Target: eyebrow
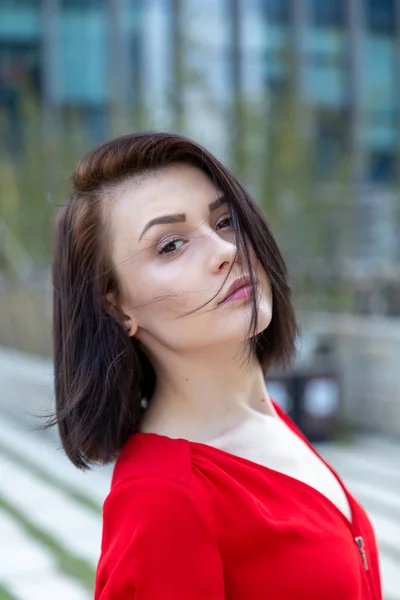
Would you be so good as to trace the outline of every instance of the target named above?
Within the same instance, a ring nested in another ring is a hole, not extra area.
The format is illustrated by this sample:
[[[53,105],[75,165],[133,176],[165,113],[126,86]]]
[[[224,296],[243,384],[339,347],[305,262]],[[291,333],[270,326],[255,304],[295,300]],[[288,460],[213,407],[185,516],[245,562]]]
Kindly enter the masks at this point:
[[[149,221],[144,228],[139,238],[139,243],[147,230],[156,225],[162,224],[166,224],[186,222],[186,213],[175,213],[173,214],[163,215],[155,218]],[[227,195],[223,195],[212,201],[208,206],[210,214],[221,206],[227,203]]]

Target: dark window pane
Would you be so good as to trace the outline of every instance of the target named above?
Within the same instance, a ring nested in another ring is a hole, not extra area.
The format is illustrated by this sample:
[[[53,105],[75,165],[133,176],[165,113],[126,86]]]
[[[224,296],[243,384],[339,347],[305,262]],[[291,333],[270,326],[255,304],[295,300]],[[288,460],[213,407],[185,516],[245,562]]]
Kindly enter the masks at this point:
[[[21,126],[23,117],[23,105],[22,100],[24,96],[37,100],[40,98],[41,88],[41,67],[39,42],[9,41],[0,41],[0,117],[5,117],[2,123],[1,140],[12,154],[21,150],[22,140]]]
[[[265,0],[264,7],[265,14],[267,18],[271,23],[286,24],[289,22],[290,17],[290,13],[289,0]]]
[[[394,152],[377,150],[375,151],[371,151],[369,156],[368,175],[369,181],[379,183],[392,182],[396,177],[396,157]]]
[[[83,3],[82,0],[62,0],[61,4],[63,8],[78,8],[84,10],[90,8],[103,8],[106,4],[106,0],[86,0]]]
[[[313,23],[318,26],[326,26],[328,27],[332,26],[339,27],[344,25],[345,19],[345,11],[344,0],[310,0],[311,18]]]
[[[337,67],[342,68],[346,65],[344,57],[339,55],[320,52],[315,52],[307,57],[307,63],[312,66],[318,68],[335,68]]]
[[[40,95],[41,81],[41,74],[40,51],[39,42],[28,42],[16,40],[11,40],[8,42],[0,40],[0,95],[3,91],[7,93],[11,90],[17,92],[21,92],[25,87],[31,93],[38,96]]]
[[[339,110],[317,109],[315,113],[315,139],[316,161],[316,173],[318,177],[325,178],[335,176],[335,172],[340,166],[341,161],[344,160],[348,150],[348,113],[344,110]]]
[[[396,28],[395,23],[395,0],[367,0],[367,22],[370,30],[377,33],[394,33]]]
[[[40,6],[41,0],[1,0],[1,8],[23,9],[26,8],[35,8],[40,11]]]
[[[279,96],[282,97],[289,92],[288,80],[282,76],[273,76],[268,79],[268,84],[270,92],[275,96]]]

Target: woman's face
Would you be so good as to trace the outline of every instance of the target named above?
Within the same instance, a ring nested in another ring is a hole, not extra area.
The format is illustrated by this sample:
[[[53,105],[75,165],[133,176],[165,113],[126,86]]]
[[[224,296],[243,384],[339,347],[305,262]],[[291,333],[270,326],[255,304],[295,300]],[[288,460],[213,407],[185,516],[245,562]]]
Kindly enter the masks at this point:
[[[122,184],[112,202],[110,224],[112,247],[112,260],[118,272],[124,298],[121,309],[132,320],[125,324],[131,327],[130,335],[135,335],[154,358],[167,349],[180,353],[210,349],[218,345],[231,345],[235,347],[244,340],[251,319],[251,300],[220,304],[232,282],[242,273],[236,257],[235,235],[230,216],[229,207],[211,181],[202,171],[189,165],[172,165],[165,170]],[[256,292],[259,303],[259,332],[269,326],[272,313],[272,295],[267,275],[253,262],[257,283]],[[174,214],[174,223],[151,224],[152,220]],[[217,296],[208,304],[193,314],[179,318],[182,314],[197,308],[215,296],[219,290]],[[236,258],[235,263],[225,284],[226,276]]]

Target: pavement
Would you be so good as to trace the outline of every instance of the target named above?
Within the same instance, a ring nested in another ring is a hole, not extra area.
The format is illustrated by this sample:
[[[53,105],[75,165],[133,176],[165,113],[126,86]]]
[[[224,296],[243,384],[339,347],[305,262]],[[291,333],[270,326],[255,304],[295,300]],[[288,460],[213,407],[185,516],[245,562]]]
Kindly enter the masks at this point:
[[[56,431],[40,432],[32,430],[37,423],[29,413],[49,408],[52,400],[51,385],[51,367],[47,360],[21,356],[5,349],[0,350],[0,600],[65,600],[88,600],[93,597],[94,574],[101,547],[101,507],[110,487],[111,467],[100,467],[83,472],[75,468],[63,453]],[[338,472],[350,491],[361,503],[367,511],[374,527],[378,543],[385,600],[400,600],[400,443],[380,436],[359,436],[351,445],[326,443],[314,444],[318,450]]]
[[[109,489],[111,474],[110,468],[99,469],[83,472],[75,468],[53,441],[28,431],[19,423],[0,415],[0,540],[6,540],[0,543],[0,585],[16,600],[29,600],[66,599],[87,600],[93,597],[94,573],[101,546],[101,507]],[[69,569],[71,559],[85,565],[85,569]]]

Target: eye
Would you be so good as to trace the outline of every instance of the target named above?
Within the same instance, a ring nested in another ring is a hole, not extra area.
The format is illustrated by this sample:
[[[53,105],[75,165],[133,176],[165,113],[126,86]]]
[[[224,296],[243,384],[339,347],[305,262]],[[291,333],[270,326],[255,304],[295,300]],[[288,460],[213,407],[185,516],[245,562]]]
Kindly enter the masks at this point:
[[[177,248],[172,248],[174,247],[172,246],[178,242],[182,242],[184,241],[181,237],[177,237],[172,239],[171,239],[159,248],[157,250],[157,255],[167,255],[169,256],[180,250]]]
[[[229,216],[224,218],[219,222],[217,227],[226,221],[231,221],[231,224],[227,226],[232,226],[232,218]]]
[[[184,243],[184,239],[178,236],[177,237],[170,239],[165,243],[157,249],[157,255],[164,255],[171,256],[180,251],[181,247],[177,248],[173,246],[178,242]],[[228,221],[232,222],[232,217],[228,216],[219,221],[217,225],[217,230],[224,222]],[[231,223],[220,228],[225,228],[231,226]]]

